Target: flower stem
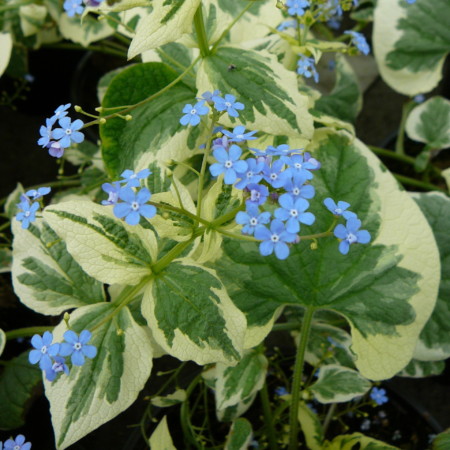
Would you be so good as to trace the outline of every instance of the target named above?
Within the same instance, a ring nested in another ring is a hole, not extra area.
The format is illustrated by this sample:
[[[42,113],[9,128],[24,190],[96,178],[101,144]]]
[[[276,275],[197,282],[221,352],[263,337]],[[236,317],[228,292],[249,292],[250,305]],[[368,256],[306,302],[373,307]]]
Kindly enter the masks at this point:
[[[52,331],[54,327],[52,326],[38,326],[34,327],[29,327],[12,330],[5,332],[6,338],[6,340],[10,340],[18,338],[27,337],[32,336],[36,334],[42,334],[46,331]]]
[[[300,390],[302,378],[304,362],[304,358],[313,316],[315,309],[311,306],[306,308],[301,329],[300,338],[298,346],[294,370],[294,374],[291,392],[290,423],[289,450],[296,450],[298,447],[298,407],[300,399]]]
[[[201,1],[194,16],[194,24],[197,36],[197,40],[199,47],[201,56],[206,57],[210,53],[207,36],[204,24],[202,8],[202,3]]]
[[[407,118],[410,112],[414,108],[415,104],[412,100],[403,105],[402,110],[402,114],[398,132],[397,139],[395,145],[395,152],[399,155],[405,155],[404,148],[404,143],[405,127]]]
[[[400,183],[421,188],[425,190],[432,190],[437,191],[446,192],[446,190],[435,185],[430,183],[425,182],[401,175],[393,173],[394,176]]]
[[[260,392],[260,397],[263,409],[264,421],[267,428],[267,434],[269,442],[269,446],[271,450],[277,450],[278,447],[276,439],[276,434],[270,404],[267,386],[267,383],[265,382]]]

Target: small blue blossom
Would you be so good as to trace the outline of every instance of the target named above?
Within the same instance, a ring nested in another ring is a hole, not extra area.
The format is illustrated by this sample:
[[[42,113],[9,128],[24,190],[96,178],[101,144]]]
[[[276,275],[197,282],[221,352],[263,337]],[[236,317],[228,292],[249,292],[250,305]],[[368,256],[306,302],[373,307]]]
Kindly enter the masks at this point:
[[[415,0],[407,0],[405,1],[409,4],[413,4],[417,1]]]
[[[283,187],[291,180],[292,174],[290,169],[284,169],[284,163],[281,159],[274,161],[271,166],[265,164],[263,170],[263,176],[266,181],[273,187],[277,189]]]
[[[123,171],[121,175],[122,179],[121,178],[120,183],[125,183],[125,187],[139,187],[140,185],[140,180],[148,178],[150,176],[152,172],[147,168],[143,169],[137,173],[129,169]]]
[[[51,367],[51,357],[55,357],[58,353],[60,349],[60,344],[56,343],[52,345],[53,336],[51,332],[45,331],[42,337],[37,334],[32,337],[31,343],[35,350],[31,350],[28,357],[31,364],[35,364],[39,362],[39,367],[43,370],[50,365]]]
[[[310,184],[304,184],[306,181],[306,179],[299,176],[294,179],[289,181],[284,187],[287,193],[289,193],[294,199],[300,197],[306,199],[312,199],[315,195],[315,188]]]
[[[136,193],[129,187],[122,187],[119,192],[119,198],[125,203],[117,203],[114,207],[113,211],[115,216],[119,218],[125,218],[125,222],[130,225],[137,225],[140,220],[140,216],[150,219],[155,216],[156,212],[155,206],[147,204],[151,197],[151,193],[147,188],[143,188]]]
[[[275,390],[275,394],[278,396],[282,396],[289,395],[289,393],[285,387],[277,387]]]
[[[119,192],[121,188],[121,183],[118,181],[116,181],[111,184],[112,183],[106,183],[102,184],[102,190],[108,194],[108,199],[106,200],[102,200],[102,205],[115,205],[119,199]]]
[[[46,126],[41,125],[40,130],[41,137],[38,141],[38,145],[45,147],[48,145],[52,138],[52,129],[54,122],[51,121],[51,119],[46,119]]]
[[[213,105],[213,101],[212,97],[215,96],[220,96],[221,94],[220,90],[214,90],[212,93],[209,91],[204,92],[199,100],[204,100],[208,103]]]
[[[35,202],[31,204],[26,201],[23,201],[16,206],[22,210],[18,212],[15,217],[17,221],[22,222],[22,229],[28,229],[29,225],[36,220],[35,214],[39,207],[39,203]]]
[[[51,188],[49,187],[41,187],[36,190],[31,190],[27,191],[25,195],[28,197],[31,197],[32,200],[37,200],[45,195],[47,195],[51,190]]]
[[[242,211],[238,212],[235,219],[238,224],[244,225],[242,229],[242,233],[250,235],[254,234],[255,229],[258,225],[269,224],[271,216],[270,212],[266,212],[260,213],[257,205],[248,203],[246,212]]]
[[[69,373],[69,369],[67,365],[65,363],[65,358],[64,358],[60,356],[56,356],[55,355],[53,363],[52,361],[49,366],[44,368],[45,372],[46,378],[49,381],[54,381],[54,380],[59,372],[64,372],[67,376]]]
[[[212,99],[214,102],[215,109],[218,111],[227,111],[230,116],[235,118],[239,116],[238,110],[242,110],[246,107],[241,103],[236,101],[236,97],[230,94],[226,94],[224,98],[217,96],[213,96]]]
[[[211,165],[209,169],[212,175],[216,177],[225,172],[224,183],[227,184],[234,184],[237,178],[237,173],[244,173],[247,169],[248,166],[246,161],[239,159],[242,153],[242,149],[238,145],[232,144],[228,152],[225,148],[221,147],[216,148],[212,153],[218,162]]]
[[[278,31],[283,31],[289,28],[297,28],[297,23],[298,23],[296,19],[292,19],[292,20],[283,21],[277,28]]]
[[[289,145],[285,144],[281,144],[276,147],[272,146],[268,146],[266,150],[266,154],[274,156],[278,156],[282,157],[289,156],[296,152],[301,152],[302,149],[290,149]]]
[[[370,393],[370,396],[372,400],[374,400],[377,405],[381,405],[387,403],[388,401],[388,397],[387,397],[385,389],[374,387],[373,388]]]
[[[264,204],[267,199],[269,195],[269,191],[267,187],[263,185],[255,184],[251,184],[247,185],[246,190],[250,193],[250,197],[246,200],[246,204],[252,203],[259,206],[260,205]]]
[[[95,357],[97,353],[97,349],[95,346],[87,344],[91,338],[91,333],[87,330],[82,331],[79,336],[72,330],[67,330],[64,334],[65,343],[60,344],[60,350],[59,352],[60,356],[67,356],[71,355],[71,361],[74,366],[82,366],[85,362],[85,357],[91,358],[91,359]]]
[[[298,233],[300,230],[300,223],[311,225],[315,222],[315,216],[310,212],[305,212],[309,205],[308,201],[300,197],[294,199],[290,194],[286,193],[280,196],[279,203],[282,207],[277,209],[274,214],[276,218],[281,220],[286,221],[286,230],[290,233]]]
[[[65,0],[63,6],[64,9],[69,17],[72,17],[76,15],[80,15],[82,14],[84,10],[84,6],[82,6],[82,0]]]
[[[77,119],[73,123],[69,117],[64,117],[58,121],[61,128],[56,128],[53,132],[53,139],[59,140],[60,147],[67,148],[73,143],[79,143],[83,142],[84,138],[84,134],[79,131],[84,125],[83,121]]]
[[[316,170],[317,167],[315,163],[310,160],[306,161],[305,160],[303,155],[294,155],[289,158],[284,158],[285,162],[289,165],[292,170],[292,175],[295,179],[297,178],[309,180],[313,178],[313,174],[309,170]]]
[[[25,443],[25,437],[22,435],[18,435],[14,440],[12,439],[8,439],[8,440],[4,442],[4,450],[30,450],[31,448],[31,443]]]
[[[424,102],[425,100],[425,96],[423,94],[420,94],[416,95],[413,99],[414,102],[419,103],[419,104]]]
[[[241,125],[236,127],[235,127],[232,132],[223,129],[223,133],[229,138],[230,142],[241,142],[249,140],[254,140],[258,138],[253,136],[257,131],[257,130],[246,133],[245,132],[245,127]]]
[[[315,67],[315,63],[314,58],[306,56],[302,54],[299,54],[300,58],[297,63],[297,73],[305,78],[309,78],[313,77],[314,80],[317,84],[319,81],[319,75]]]
[[[368,44],[364,35],[358,32],[350,30],[344,32],[344,34],[346,34],[351,35],[353,44],[356,46],[359,51],[365,55],[368,55],[370,52],[370,48]]]
[[[307,162],[313,166],[314,167],[309,166],[308,169],[309,170],[316,170],[320,169],[321,165],[321,164],[319,161],[312,157],[310,153],[309,152],[305,152],[303,155],[304,162]]]
[[[200,116],[208,114],[209,110],[208,106],[205,105],[205,100],[201,100],[194,105],[193,107],[190,103],[185,105],[182,111],[185,115],[181,117],[179,123],[185,126],[188,125],[195,126],[200,123]]]
[[[69,104],[61,105],[54,111],[54,115],[49,119],[48,120],[53,124],[57,122],[60,119],[67,116],[68,112],[67,111],[71,106],[70,102]]]
[[[286,5],[288,8],[288,14],[292,16],[296,16],[294,15],[300,16],[304,15],[305,11],[304,7],[305,8],[308,8],[310,5],[308,0],[286,0]]]
[[[245,161],[247,162],[247,167],[246,171],[242,172],[238,172],[237,176],[242,179],[236,183],[235,187],[238,189],[244,189],[250,184],[256,184],[260,182],[262,178],[261,172],[263,171],[264,163],[253,158],[249,158]]]
[[[371,238],[370,233],[366,230],[359,230],[362,222],[358,219],[354,218],[350,218],[347,222],[346,226],[339,224],[335,227],[334,231],[334,235],[338,238],[342,240],[339,245],[339,250],[344,256],[348,253],[350,245],[356,243],[360,243],[365,244],[370,242]]]
[[[61,158],[63,156],[65,148],[61,145],[59,141],[50,141],[46,146],[50,155],[57,158]]]
[[[262,225],[257,227],[254,234],[255,238],[262,241],[259,247],[260,252],[262,256],[267,256],[275,252],[276,257],[281,260],[286,259],[289,255],[290,251],[287,243],[292,243],[297,240],[297,236],[286,231],[285,226],[282,221],[275,219],[270,223],[270,230]]]
[[[324,200],[324,204],[330,212],[337,216],[342,216],[347,220],[351,218],[357,218],[356,214],[352,212],[347,210],[350,206],[350,204],[344,201],[338,201],[337,205],[331,198],[327,198]]]

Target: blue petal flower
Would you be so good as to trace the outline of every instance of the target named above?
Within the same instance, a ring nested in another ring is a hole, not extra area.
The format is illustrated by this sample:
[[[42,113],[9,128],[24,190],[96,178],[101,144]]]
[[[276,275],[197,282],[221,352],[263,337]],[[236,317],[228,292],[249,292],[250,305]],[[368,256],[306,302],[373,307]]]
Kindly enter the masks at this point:
[[[55,357],[58,353],[60,348],[60,344],[56,343],[52,345],[53,336],[51,332],[47,331],[41,336],[37,334],[33,336],[31,342],[34,349],[30,351],[29,356],[29,362],[32,364],[40,363],[40,367],[43,371],[45,368],[51,361],[50,357]]]
[[[22,223],[22,228],[27,229],[31,223],[36,220],[35,214],[39,207],[39,203],[35,202],[31,205],[26,202],[21,202],[18,206],[21,210],[16,215],[16,220]]]
[[[356,243],[360,243],[365,244],[370,242],[371,238],[370,233],[366,230],[359,230],[361,223],[360,219],[353,218],[349,218],[347,222],[346,226],[339,224],[335,227],[334,231],[334,235],[338,238],[342,240],[339,245],[339,250],[344,256],[348,253],[350,245]]]
[[[156,214],[156,210],[155,206],[146,204],[151,199],[151,193],[147,188],[143,188],[136,193],[129,187],[123,187],[119,192],[119,198],[125,202],[123,203],[116,203],[113,210],[115,216],[119,218],[125,218],[126,223],[130,225],[137,225],[140,220],[140,215],[148,219],[152,218]]]
[[[300,197],[295,199],[289,193],[280,195],[279,202],[282,207],[277,209],[274,214],[276,218],[281,220],[286,221],[286,230],[290,233],[298,233],[300,230],[300,223],[311,225],[315,222],[315,216],[309,212],[305,212],[309,205],[308,201]]]
[[[305,8],[309,8],[310,4],[308,0],[286,0],[286,7],[288,7],[288,14],[292,16],[303,16],[305,12]]]
[[[342,216],[346,219],[354,218],[358,218],[356,214],[352,212],[347,210],[350,206],[350,204],[346,202],[342,201],[338,201],[337,205],[331,198],[327,198],[323,201],[328,210],[337,216]]]
[[[389,400],[384,389],[375,387],[374,386],[370,393],[370,397],[374,400],[377,405],[381,405],[387,403]]]
[[[4,450],[30,450],[31,448],[31,443],[25,443],[25,437],[22,435],[18,435],[14,440],[12,439],[8,439],[4,444]]]
[[[61,344],[59,352],[60,356],[67,356],[71,355],[71,360],[73,365],[80,366],[84,364],[85,360],[85,356],[89,358],[94,358],[97,353],[96,347],[91,345],[87,345],[87,343],[91,338],[91,334],[88,330],[84,330],[81,332],[79,338],[76,333],[71,330],[69,330],[64,333],[64,338],[66,342]]]
[[[119,192],[121,188],[121,183],[118,181],[116,181],[111,184],[109,183],[104,183],[102,186],[103,191],[107,193],[108,193],[108,199],[106,200],[102,200],[102,205],[112,205],[116,204],[119,199]]]
[[[244,234],[252,235],[258,225],[269,224],[271,215],[270,212],[266,212],[260,213],[257,205],[249,203],[251,204],[247,204],[247,208],[246,212],[242,211],[238,212],[235,219],[238,224],[244,225],[241,231]]]
[[[64,148],[68,148],[73,143],[79,143],[83,142],[84,138],[84,134],[77,130],[80,130],[84,126],[84,122],[77,118],[73,123],[69,117],[64,117],[58,121],[61,128],[56,128],[53,132],[53,139],[59,140],[60,145]]]
[[[205,104],[205,100],[200,100],[202,101],[197,102],[195,106],[188,104],[185,105],[182,111],[185,115],[181,117],[180,122],[184,126],[188,125],[195,126],[200,123],[200,116],[208,114],[209,108]]]
[[[276,257],[281,260],[286,259],[289,255],[289,246],[285,243],[294,243],[297,239],[297,235],[287,232],[282,221],[275,219],[270,223],[270,231],[263,225],[257,227],[254,234],[255,238],[262,241],[259,248],[262,256],[267,256],[275,252]]]
[[[309,78],[313,77],[314,81],[317,83],[319,82],[319,75],[316,69],[315,64],[315,60],[302,54],[299,54],[300,58],[297,63],[297,73],[305,77],[305,78]]]
[[[152,172],[147,168],[136,173],[133,171],[128,169],[122,172],[121,177],[120,183],[125,183],[125,187],[138,187],[140,186],[140,182],[139,180],[148,178],[149,176]]]
[[[49,381],[53,381],[56,377],[59,372],[64,372],[67,376],[69,373],[69,369],[67,365],[65,363],[65,358],[64,358],[60,356],[55,356],[53,361],[50,366],[45,368],[45,372],[46,378]]]
[[[224,98],[217,96],[213,96],[212,99],[214,102],[215,109],[218,111],[227,111],[230,116],[235,118],[239,116],[238,110],[242,110],[246,107],[241,103],[236,101],[236,97],[230,94],[226,94]]]
[[[80,15],[84,12],[84,7],[82,5],[82,0],[65,0],[63,6],[64,9],[69,17],[73,17],[75,15]]]
[[[245,127],[241,125],[236,127],[235,127],[232,132],[225,130],[221,131],[229,138],[230,138],[230,142],[242,142],[248,140],[253,140],[258,139],[252,135],[257,132],[257,130],[246,133],[245,132]]]
[[[263,185],[255,184],[251,184],[247,185],[246,190],[250,193],[250,197],[246,200],[246,204],[252,203],[256,205],[261,205],[265,203],[269,194],[269,191],[267,187]]]
[[[234,184],[237,178],[237,172],[242,173],[246,171],[248,166],[246,161],[239,159],[242,153],[242,149],[238,145],[232,144],[228,151],[222,147],[218,147],[212,152],[218,163],[211,164],[210,168],[210,172],[213,176],[217,176],[223,173],[225,174],[224,181],[225,184]]]
[[[352,39],[353,44],[356,46],[359,51],[365,55],[368,55],[370,52],[370,47],[367,42],[366,39],[363,34],[360,33],[352,30],[348,30],[343,33],[350,35]]]
[[[31,197],[32,200],[36,200],[43,197],[43,196],[48,194],[51,190],[51,188],[49,187],[41,187],[36,190],[31,190],[27,191],[25,195],[29,197]]]

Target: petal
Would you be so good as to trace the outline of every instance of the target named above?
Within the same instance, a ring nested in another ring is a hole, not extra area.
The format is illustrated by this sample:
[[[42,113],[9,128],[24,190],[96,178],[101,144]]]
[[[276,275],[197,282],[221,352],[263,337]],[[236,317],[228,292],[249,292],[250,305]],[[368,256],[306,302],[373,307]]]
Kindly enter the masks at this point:
[[[190,104],[186,104],[183,109],[182,112],[186,114],[186,115],[190,115],[190,113],[193,108],[194,107]]]
[[[81,351],[76,351],[72,354],[71,358],[72,364],[76,366],[81,366],[84,364],[85,360],[84,356]]]
[[[52,363],[50,358],[47,354],[43,354],[40,360],[39,365],[39,366],[41,370],[45,370],[47,368],[51,367]]]
[[[217,163],[215,163],[211,165],[209,169],[212,176],[213,175],[215,177],[219,176],[221,174],[225,171],[225,167],[221,164]]]
[[[93,357],[94,359],[97,354],[97,349],[95,346],[91,345],[84,345],[81,350],[83,354],[87,357],[92,359]]]
[[[131,203],[135,201],[136,197],[134,191],[130,188],[132,187],[124,187],[120,189],[119,194],[120,199],[128,203]],[[131,180],[134,181],[136,180]]]
[[[42,353],[38,350],[31,350],[28,357],[29,361],[31,364],[35,364],[40,361]]]
[[[279,235],[280,234],[284,231],[285,231],[285,227],[282,221],[278,220],[279,219],[274,219],[271,223],[270,228],[271,232]]]
[[[73,345],[74,344],[65,343],[61,343],[60,346],[59,350],[59,354],[62,356],[68,356],[72,354],[74,350]]]
[[[17,445],[21,445],[25,442],[25,438],[23,434],[22,436],[21,434],[17,436],[15,441]]]
[[[149,190],[147,188],[143,188],[137,193],[136,197],[136,201],[141,205],[145,203],[151,198],[151,194]]]
[[[69,330],[65,332],[63,336],[65,341],[70,344],[74,344],[79,342],[78,336],[74,331],[70,330]]]
[[[47,346],[47,347],[51,345],[53,338],[53,336],[51,332],[47,331],[45,332],[44,333],[42,338],[43,344],[43,345]]]
[[[274,212],[275,219],[276,218],[284,221],[289,219],[290,215],[289,211],[287,209],[279,208]]]
[[[147,168],[145,169],[143,169],[137,173],[137,178],[142,179],[148,178],[151,173],[151,171]]]
[[[126,223],[133,226],[138,224],[140,220],[140,215],[138,211],[131,211],[125,218]]]
[[[249,223],[250,217],[246,212],[240,211],[236,214],[235,219],[236,223],[240,224],[241,225],[245,225]]]
[[[53,130],[52,134],[52,138],[56,140],[61,139],[64,135],[65,137],[65,132],[62,128],[58,128],[54,130]]]
[[[122,218],[129,214],[131,210],[131,206],[127,203],[119,203],[115,205],[113,211],[114,215],[119,218]]]
[[[334,213],[337,206],[335,202],[330,198],[326,198],[323,203],[325,203],[324,204],[330,212]]]
[[[271,215],[270,212],[262,212],[258,217],[258,223],[261,224],[266,224],[270,222]]]
[[[190,118],[190,114],[185,114],[187,115],[182,116],[179,121],[181,125],[185,126],[189,124]]]
[[[231,145],[230,149],[229,150],[229,156],[230,160],[235,161],[237,161],[240,157],[242,153],[242,149],[239,146],[235,145]]]
[[[309,212],[305,212],[307,213],[300,214],[299,217],[299,221],[304,224],[308,225],[312,225],[315,221],[315,215]]]
[[[190,124],[191,126],[195,126],[199,124],[200,122],[200,116],[198,115],[191,115],[190,120]]]
[[[229,160],[229,155],[227,151],[222,147],[218,147],[213,151],[213,155],[215,159],[219,162],[223,163]]]
[[[270,240],[271,236],[271,232],[265,226],[261,225],[260,225],[256,227],[254,235],[256,239],[264,241],[269,240]]]
[[[282,260],[286,259],[289,255],[290,251],[288,246],[284,242],[280,242],[280,241],[276,243],[274,247],[275,249],[275,254],[278,259]]]
[[[228,185],[234,184],[235,180],[236,182],[237,176],[235,170],[232,168],[228,169],[227,168],[225,172],[224,183]]]
[[[338,201],[337,207],[343,210],[347,209],[350,205],[350,204],[344,201]]]
[[[80,143],[83,142],[85,137],[84,134],[78,131],[76,131],[71,134],[71,140],[76,143]]]
[[[356,232],[357,240],[358,243],[365,244],[370,242],[371,238],[371,237],[370,233],[366,230],[361,230]]]
[[[361,226],[361,222],[359,219],[353,218],[351,218],[347,220],[347,225],[346,223],[347,229],[348,231],[354,234],[358,231]]]
[[[339,251],[344,255],[346,255],[348,253],[350,244],[345,240],[344,240],[340,242],[339,247]]]
[[[273,253],[274,245],[274,243],[270,240],[265,240],[265,241],[261,243],[259,247],[260,253],[263,256],[267,256]]]
[[[49,346],[47,352],[49,356],[53,357],[57,355],[59,353],[60,345],[59,343],[56,343]]]
[[[335,237],[339,238],[340,239],[345,239],[347,236],[347,231],[346,227],[342,224],[339,224],[335,227],[334,232]]]
[[[83,330],[80,334],[79,341],[81,344],[85,344],[91,339],[92,335],[88,330]]]
[[[278,202],[279,200],[279,204],[284,208],[288,210],[292,209],[294,206],[294,200],[291,194],[285,193],[280,196]]]
[[[230,117],[235,117],[235,118],[239,116],[238,112],[233,108],[231,107],[229,107],[227,111]]]
[[[61,118],[58,122],[61,128],[65,129],[69,128],[71,123],[71,119],[68,117],[63,117],[65,118]]]
[[[248,166],[246,161],[242,160],[237,160],[233,165],[233,167],[236,172],[245,173],[247,170]]]
[[[314,186],[310,185],[304,185],[306,186],[302,186],[300,190],[300,196],[307,199],[312,199],[315,195],[315,190]]]
[[[47,380],[51,382],[56,378],[56,372],[50,368],[50,369],[45,371],[45,375]]]
[[[292,233],[294,234],[300,231],[300,225],[297,219],[292,217],[286,222],[286,230],[288,233]]]
[[[243,110],[245,108],[244,104],[243,104],[239,102],[235,102],[233,106],[235,109],[239,110]]]
[[[84,122],[82,120],[78,119],[72,123],[70,128],[71,128],[72,131],[76,131],[80,129],[84,126]]]
[[[37,334],[36,334],[32,337],[31,342],[33,346],[33,347],[39,350],[43,347],[44,344],[41,336]]]
[[[151,205],[142,205],[139,210],[140,214],[146,218],[149,219],[153,218],[156,214],[157,211],[155,206]]]

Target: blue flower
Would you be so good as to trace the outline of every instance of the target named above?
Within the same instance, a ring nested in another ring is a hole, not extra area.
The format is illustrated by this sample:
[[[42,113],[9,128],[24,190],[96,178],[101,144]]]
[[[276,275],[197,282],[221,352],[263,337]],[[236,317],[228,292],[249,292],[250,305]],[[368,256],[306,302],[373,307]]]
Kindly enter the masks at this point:
[[[71,361],[74,366],[82,366],[85,362],[85,357],[91,358],[91,359],[95,357],[97,353],[97,349],[95,346],[87,344],[91,338],[91,334],[88,330],[84,330],[81,332],[79,337],[74,331],[68,329],[64,334],[65,343],[60,344],[60,350],[59,352],[60,356],[67,356],[71,355]]]
[[[278,259],[283,260],[289,256],[290,249],[286,243],[292,243],[297,240],[297,236],[286,231],[285,226],[282,221],[275,219],[270,223],[270,230],[262,225],[257,227],[254,234],[256,239],[262,240],[259,249],[262,256],[267,256],[271,254],[275,251],[275,254]]]
[[[365,244],[370,242],[371,238],[370,233],[366,230],[359,230],[361,223],[360,219],[353,218],[349,218],[345,227],[342,223],[337,225],[334,230],[334,234],[337,238],[342,239],[339,245],[339,250],[344,256],[348,253],[350,245],[356,243],[360,243]]]
[[[225,172],[224,183],[227,184],[233,184],[237,178],[237,172],[242,173],[246,171],[248,166],[247,162],[239,159],[242,153],[242,149],[233,143],[228,151],[222,147],[218,147],[212,152],[218,162],[211,165],[209,169],[212,175],[215,177]]]
[[[302,16],[305,12],[304,8],[306,8],[310,6],[309,1],[307,0],[286,0],[286,5],[288,8],[288,14],[293,15]]]
[[[381,388],[373,387],[373,388],[370,393],[370,397],[374,400],[377,405],[381,405],[388,402],[388,398],[385,390]]]
[[[261,172],[264,166],[264,163],[253,158],[249,158],[245,161],[247,162],[247,167],[246,171],[242,172],[238,172],[237,176],[242,179],[237,183],[236,183],[235,187],[239,189],[244,189],[250,184],[257,184],[262,178]]]
[[[221,94],[220,90],[214,90],[212,93],[209,91],[204,92],[199,100],[203,99],[204,100],[208,103],[213,105],[213,101],[212,97],[215,96],[220,96]]]
[[[25,195],[29,197],[31,197],[32,200],[36,200],[48,194],[51,190],[51,188],[49,187],[41,187],[36,190],[31,190],[27,191]]]
[[[149,176],[152,172],[148,169],[143,169],[137,173],[131,170],[127,169],[128,170],[123,171],[121,175],[122,179],[119,183],[126,183],[124,187],[138,187],[140,186],[140,182],[139,180],[148,178]]]
[[[17,213],[15,217],[17,221],[22,222],[22,229],[28,229],[29,225],[36,220],[35,214],[39,207],[39,203],[35,202],[31,205],[26,200],[16,205],[22,210]]]
[[[290,149],[289,145],[285,144],[281,144],[276,147],[272,146],[268,146],[266,150],[266,155],[278,156],[282,157],[289,156],[293,153],[296,152],[301,152],[302,149]]]
[[[304,184],[306,179],[299,176],[294,179],[287,182],[284,188],[294,199],[300,197],[306,199],[312,199],[315,195],[315,187],[309,184]]]
[[[423,94],[420,94],[416,95],[413,99],[414,102],[419,103],[419,104],[424,102],[425,100],[425,96]]]
[[[252,235],[258,225],[266,224],[270,222],[270,218],[271,216],[270,212],[266,212],[260,213],[257,205],[248,203],[246,212],[242,211],[238,212],[235,219],[238,224],[243,225],[242,232],[244,234]]]
[[[51,119],[46,119],[46,126],[41,125],[40,130],[41,137],[37,142],[39,146],[45,147],[48,145],[52,138],[52,129],[54,122],[51,121]]]
[[[257,132],[257,130],[246,133],[245,132],[245,127],[241,125],[234,128],[233,132],[232,132],[225,130],[221,131],[229,138],[230,138],[230,142],[242,142],[248,140],[253,140],[258,139],[252,135]]]
[[[102,200],[102,205],[112,205],[116,204],[119,199],[119,192],[121,188],[121,183],[118,181],[116,181],[111,184],[112,183],[106,183],[102,184],[102,188],[104,192],[108,193],[108,199],[106,200]]]
[[[308,170],[316,170],[320,169],[321,165],[321,164],[319,161],[312,157],[310,153],[308,152],[304,152],[303,157],[304,161],[309,163],[311,166],[308,167]]]
[[[58,353],[60,349],[60,344],[56,343],[52,345],[53,336],[51,332],[47,331],[41,336],[37,334],[32,337],[31,342],[34,349],[30,351],[29,356],[29,361],[31,364],[35,364],[38,362],[41,369],[43,370],[50,365],[51,367],[51,357],[55,357]]]
[[[332,213],[337,216],[342,216],[347,220],[351,218],[357,218],[356,214],[352,212],[347,210],[350,206],[350,204],[346,202],[342,201],[338,201],[337,205],[331,198],[327,198],[323,201],[328,210]]]
[[[408,4],[414,4],[416,1],[417,0],[406,0]]]
[[[309,78],[313,77],[315,82],[318,83],[319,79],[319,75],[315,67],[315,62],[313,58],[306,56],[302,54],[299,54],[300,58],[297,63],[297,73],[305,77],[305,78]]]
[[[368,44],[364,35],[358,32],[350,30],[344,32],[344,34],[346,34],[351,35],[353,44],[356,46],[359,51],[365,55],[368,55],[370,52],[370,48]]]
[[[45,146],[50,150],[48,150],[50,155],[57,158],[61,158],[63,156],[64,152],[64,147],[62,146],[61,145],[59,141],[51,141]]]
[[[251,184],[247,185],[246,190],[250,193],[250,197],[246,200],[246,204],[252,203],[259,206],[260,205],[264,204],[269,194],[269,191],[267,187],[263,185],[255,184]]]
[[[297,21],[296,19],[292,19],[292,20],[283,21],[277,28],[278,31],[283,31],[289,28],[296,28],[297,26]]]
[[[192,126],[197,126],[200,122],[200,116],[208,114],[209,110],[208,106],[205,105],[205,100],[201,100],[194,105],[193,107],[190,103],[185,105],[182,111],[185,115],[181,117],[179,123],[185,126],[189,124]]]
[[[290,169],[283,169],[285,163],[281,160],[277,160],[271,165],[273,166],[264,165],[263,172],[264,179],[273,187],[277,189],[278,188],[284,187],[291,178],[292,177],[292,173]]]
[[[64,372],[67,376],[69,373],[69,369],[67,365],[65,363],[65,358],[64,358],[60,356],[56,356],[55,355],[53,363],[52,361],[49,366],[44,368],[45,372],[46,378],[49,381],[53,381],[56,377],[58,372]]]
[[[8,439],[4,444],[4,450],[30,450],[31,448],[31,443],[25,443],[25,438],[23,435],[19,435],[14,439],[16,440],[10,439]]]
[[[49,119],[47,120],[51,121],[52,124],[56,123],[56,121],[62,118],[67,116],[68,112],[67,113],[67,109],[69,109],[71,105],[70,103],[69,103],[65,105],[61,105],[54,111],[54,115]],[[80,4],[82,3],[80,2],[79,2]]]
[[[311,225],[315,222],[315,216],[309,212],[305,212],[309,205],[308,201],[300,197],[294,199],[290,194],[286,193],[280,196],[279,202],[282,207],[277,209],[274,214],[276,218],[286,221],[286,230],[290,233],[296,233],[300,231],[300,223]]]
[[[130,225],[136,225],[139,223],[141,214],[145,218],[150,219],[155,216],[156,212],[155,206],[146,204],[151,198],[151,193],[147,188],[143,188],[135,194],[135,193],[130,187],[123,187],[119,192],[119,198],[125,202],[123,203],[117,203],[114,207],[113,211],[115,216],[119,218],[125,217],[126,223]]]
[[[277,387],[275,390],[275,394],[279,396],[282,396],[289,395],[289,393],[285,387]]]
[[[81,15],[83,13],[84,9],[82,5],[82,0],[65,0],[63,6],[64,9],[69,17],[72,17],[77,14],[77,15]]]
[[[239,117],[237,110],[242,110],[246,107],[241,103],[236,101],[236,97],[230,94],[226,94],[224,99],[219,96],[213,96],[212,99],[214,102],[215,109],[218,111],[224,111],[226,110],[231,117]]]
[[[79,143],[83,142],[84,138],[84,134],[79,131],[83,126],[85,124],[80,119],[76,119],[73,123],[69,117],[64,117],[58,121],[61,128],[56,128],[53,132],[53,139],[59,140],[60,147],[67,148],[73,143]]]
[[[294,155],[288,158],[284,158],[284,161],[289,165],[292,170],[292,175],[294,178],[299,178],[309,180],[313,178],[313,174],[309,171],[317,168],[315,164],[310,160],[306,162],[303,155]]]

